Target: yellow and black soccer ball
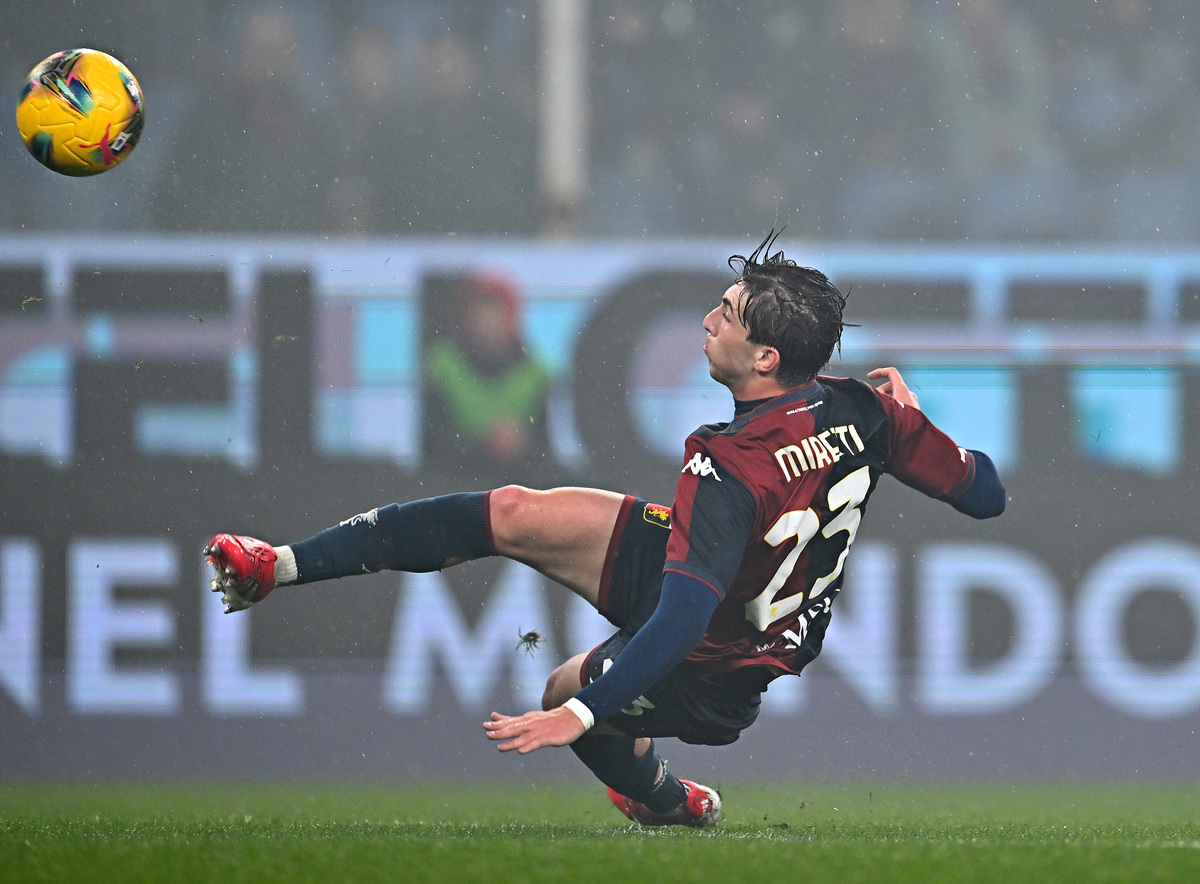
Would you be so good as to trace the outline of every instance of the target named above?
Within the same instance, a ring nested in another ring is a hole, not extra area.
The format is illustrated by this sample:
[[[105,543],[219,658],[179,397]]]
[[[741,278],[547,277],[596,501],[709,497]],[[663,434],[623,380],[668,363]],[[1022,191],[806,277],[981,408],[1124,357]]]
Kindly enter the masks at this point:
[[[121,163],[133,150],[141,134],[144,122],[143,96],[139,84],[127,67],[114,57],[99,51],[81,48],[57,53],[45,59],[30,72],[17,104],[16,117],[19,132],[30,153],[46,167],[60,174],[79,177],[99,174]]]

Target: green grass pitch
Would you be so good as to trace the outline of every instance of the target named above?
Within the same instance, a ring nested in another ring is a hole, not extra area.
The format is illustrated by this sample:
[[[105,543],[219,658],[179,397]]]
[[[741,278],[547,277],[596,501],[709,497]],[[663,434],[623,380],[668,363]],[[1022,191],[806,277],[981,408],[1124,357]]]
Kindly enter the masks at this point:
[[[1200,881],[1200,784],[818,784],[724,785],[726,818],[716,830],[643,830],[630,825],[609,805],[602,789],[573,782],[469,785],[463,783],[385,784],[0,784],[0,882],[289,882],[522,882],[850,882],[1117,882]]]

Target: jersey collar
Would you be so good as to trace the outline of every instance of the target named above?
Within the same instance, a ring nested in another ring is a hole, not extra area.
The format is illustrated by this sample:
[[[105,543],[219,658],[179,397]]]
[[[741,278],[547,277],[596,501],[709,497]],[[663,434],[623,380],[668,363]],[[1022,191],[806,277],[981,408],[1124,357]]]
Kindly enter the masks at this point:
[[[815,379],[811,384],[776,396],[763,399],[751,400],[734,400],[735,419],[741,419],[749,416],[760,409],[777,405],[788,404],[796,402],[813,400],[821,395],[821,386]]]

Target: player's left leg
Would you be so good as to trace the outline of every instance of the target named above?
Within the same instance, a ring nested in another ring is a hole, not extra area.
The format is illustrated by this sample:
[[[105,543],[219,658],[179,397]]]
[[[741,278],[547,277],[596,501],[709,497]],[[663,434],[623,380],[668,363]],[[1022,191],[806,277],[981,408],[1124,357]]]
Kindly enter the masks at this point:
[[[608,788],[610,799],[629,819],[644,825],[683,825],[695,827],[715,826],[721,817],[721,798],[715,790],[688,780],[680,780],[669,770],[665,761],[656,753],[653,740],[648,737],[632,737],[605,723],[600,723],[570,746],[575,754]],[[549,677],[542,703],[544,709],[557,708],[578,692],[585,682],[585,671],[590,654],[579,654],[562,664]]]

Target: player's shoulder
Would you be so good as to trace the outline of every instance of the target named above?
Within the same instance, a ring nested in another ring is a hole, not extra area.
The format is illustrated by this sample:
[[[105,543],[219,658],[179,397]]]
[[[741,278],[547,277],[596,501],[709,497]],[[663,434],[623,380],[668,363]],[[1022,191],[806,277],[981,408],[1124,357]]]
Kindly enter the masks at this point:
[[[858,397],[869,397],[875,399],[879,397],[878,391],[869,384],[859,379],[847,376],[829,375],[822,374],[817,377],[817,384],[836,395],[842,395]]]
[[[817,381],[833,404],[845,409],[876,414],[882,414],[890,411],[890,405],[896,402],[889,396],[880,392],[875,387],[857,378],[829,375],[819,375]]]
[[[697,443],[702,445],[706,444],[715,438],[725,435],[729,433],[734,422],[728,421],[705,424],[698,427],[689,435],[686,441],[689,444]]]

